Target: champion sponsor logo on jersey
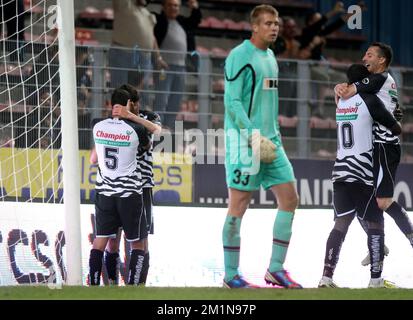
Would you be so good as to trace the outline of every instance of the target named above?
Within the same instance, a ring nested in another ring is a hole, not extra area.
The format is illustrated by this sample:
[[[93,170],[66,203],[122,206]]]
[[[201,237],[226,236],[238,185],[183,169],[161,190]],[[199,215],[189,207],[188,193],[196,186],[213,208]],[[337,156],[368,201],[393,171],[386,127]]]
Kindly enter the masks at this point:
[[[369,85],[369,78],[364,78],[362,81],[362,83],[367,85],[368,83]]]
[[[336,109],[336,113],[339,114],[345,114],[343,115],[349,114],[353,114],[358,112],[358,106],[361,104],[356,104],[356,106],[354,107],[338,108]]]
[[[105,132],[101,130],[99,130],[96,132],[96,136],[99,138],[103,138],[108,139],[115,141],[130,141],[130,137],[132,133],[131,131],[127,131],[126,134],[121,134],[115,133],[117,134]]]
[[[356,103],[356,105],[355,107],[337,108],[336,109],[336,119],[337,121],[350,120],[354,120],[358,118],[358,113],[357,115],[358,110],[358,106],[361,105]]]
[[[263,85],[263,89],[266,90],[273,90],[278,88],[278,79],[276,78],[264,78]]]

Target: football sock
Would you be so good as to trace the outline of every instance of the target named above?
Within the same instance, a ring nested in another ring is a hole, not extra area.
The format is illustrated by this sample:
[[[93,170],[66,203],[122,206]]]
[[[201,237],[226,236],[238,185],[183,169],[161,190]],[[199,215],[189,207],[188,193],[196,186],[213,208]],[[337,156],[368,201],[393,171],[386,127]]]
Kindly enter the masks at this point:
[[[370,255],[371,263],[370,271],[371,273],[371,278],[380,278],[382,272],[384,256],[384,230],[376,229],[370,229],[368,233],[368,247]]]
[[[278,211],[273,227],[273,236],[272,253],[270,262],[269,271],[272,272],[283,270],[283,265],[285,261],[290,239],[292,232],[292,224],[294,215],[293,213],[281,210]]]
[[[324,276],[331,278],[333,277],[334,271],[339,259],[341,248],[345,238],[345,234],[340,231],[334,228],[330,233],[329,237],[326,244],[326,248],[324,264],[323,275]]]
[[[227,214],[222,233],[222,237],[224,253],[224,259],[225,275],[224,280],[229,281],[233,279],[238,273],[239,262],[240,252],[240,244],[241,240],[240,236],[241,218],[235,217]]]
[[[149,267],[150,266],[149,263],[150,257],[149,252],[146,252],[144,256],[143,266],[142,269],[139,281],[139,284],[144,284],[145,286],[148,273]]]
[[[358,216],[357,214],[357,217],[359,222],[366,234],[368,234],[368,222],[365,220],[360,219]]]
[[[100,285],[100,280],[102,268],[102,265],[103,251],[95,249],[90,250],[89,265],[89,284],[92,285]]]
[[[408,239],[411,245],[413,246],[413,226],[409,218],[405,209],[396,202],[394,201],[388,208],[385,213],[387,213],[392,217],[399,228],[405,235]]]
[[[144,260],[145,252],[142,250],[137,249],[133,249],[131,252],[130,262],[129,267],[129,271],[128,284],[130,285],[139,284],[139,280],[141,275]]]
[[[118,284],[118,274],[120,266],[120,264],[119,253],[117,252],[112,253],[105,250],[104,257],[105,266],[107,271],[108,279],[114,283],[114,284]]]

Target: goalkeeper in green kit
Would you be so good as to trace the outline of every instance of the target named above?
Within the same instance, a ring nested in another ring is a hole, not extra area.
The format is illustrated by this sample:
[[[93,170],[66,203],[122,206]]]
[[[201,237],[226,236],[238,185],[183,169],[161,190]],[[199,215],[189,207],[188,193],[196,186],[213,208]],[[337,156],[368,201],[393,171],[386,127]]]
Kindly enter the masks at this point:
[[[240,242],[240,231],[242,218],[251,200],[252,191],[257,190],[262,186],[266,189],[271,189],[278,202],[278,211],[273,228],[273,239],[271,260],[265,276],[266,283],[287,288],[302,288],[302,286],[293,280],[283,266],[290,240],[294,214],[298,201],[293,169],[282,146],[278,121],[278,67],[274,54],[268,47],[276,40],[279,30],[277,10],[270,5],[259,5],[252,10],[251,17],[252,37],[233,49],[225,61],[225,134],[226,154],[225,159],[226,177],[229,193],[228,211],[222,232],[225,270],[224,287],[231,288],[251,288],[258,287],[247,282],[239,273]]]

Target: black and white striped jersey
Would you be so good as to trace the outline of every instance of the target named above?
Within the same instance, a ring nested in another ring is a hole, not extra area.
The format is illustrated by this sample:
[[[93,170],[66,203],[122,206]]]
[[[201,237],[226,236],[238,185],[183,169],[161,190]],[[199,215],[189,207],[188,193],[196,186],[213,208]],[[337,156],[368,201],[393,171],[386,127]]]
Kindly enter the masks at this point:
[[[133,194],[142,194],[142,179],[136,157],[137,150],[139,146],[145,145],[149,142],[146,129],[142,126],[126,120],[113,119],[109,118],[104,120],[96,120],[93,124],[93,135],[98,161],[98,170],[96,180],[96,192],[106,196],[128,197]]]
[[[372,74],[368,77],[364,79],[360,82],[355,83],[358,93],[373,93],[377,95],[381,100],[384,104],[387,110],[392,114],[394,110],[398,101],[398,96],[397,87],[395,82],[393,78],[388,72],[378,74]],[[399,137],[392,134],[390,130],[384,126],[378,123],[374,123],[373,127],[374,137],[374,142],[381,143],[396,144],[400,143]]]
[[[142,187],[155,187],[153,176],[153,146],[151,142],[151,147],[148,149],[138,148],[137,159],[138,163],[142,176]],[[161,119],[158,113],[145,110],[141,110],[139,113],[139,116],[146,120],[150,121],[157,125],[161,126]],[[153,142],[153,134],[150,134],[148,138]]]
[[[358,94],[347,100],[340,99],[336,109],[337,137],[337,155],[333,170],[332,179],[335,182],[347,182],[360,183],[368,185],[373,185],[374,181],[373,174],[373,160],[372,156],[373,146],[373,133],[372,128],[375,121],[389,128],[395,125],[396,121],[390,112],[387,111],[384,105],[375,94]]]

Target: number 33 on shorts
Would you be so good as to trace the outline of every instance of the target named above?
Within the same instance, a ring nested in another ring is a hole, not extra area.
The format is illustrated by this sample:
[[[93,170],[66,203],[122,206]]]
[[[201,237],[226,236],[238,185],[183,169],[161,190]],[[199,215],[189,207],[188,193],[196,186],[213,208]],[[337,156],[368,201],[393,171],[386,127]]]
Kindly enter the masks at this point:
[[[240,183],[245,186],[247,186],[249,182],[250,175],[242,175],[241,171],[239,169],[235,169],[233,173],[234,173],[235,177],[233,180],[233,183],[236,184],[240,184]]]

